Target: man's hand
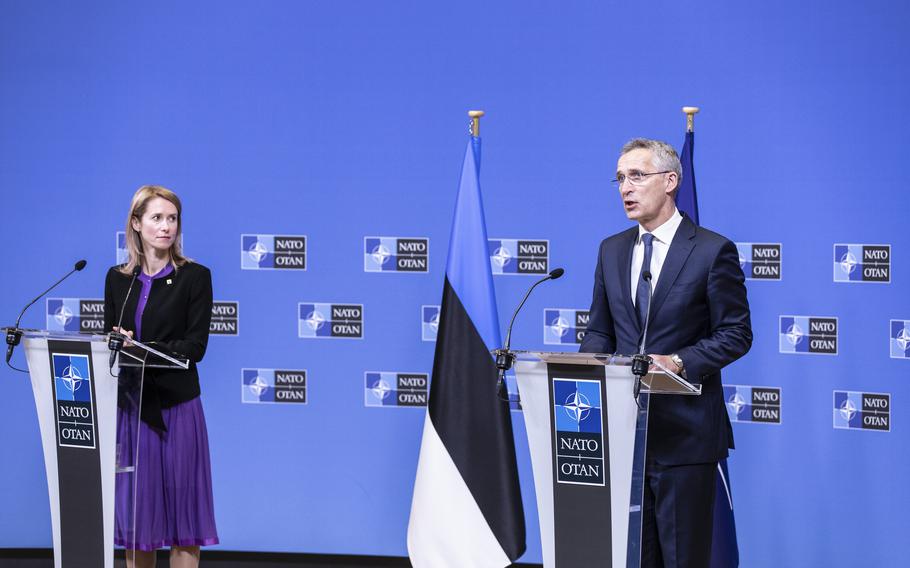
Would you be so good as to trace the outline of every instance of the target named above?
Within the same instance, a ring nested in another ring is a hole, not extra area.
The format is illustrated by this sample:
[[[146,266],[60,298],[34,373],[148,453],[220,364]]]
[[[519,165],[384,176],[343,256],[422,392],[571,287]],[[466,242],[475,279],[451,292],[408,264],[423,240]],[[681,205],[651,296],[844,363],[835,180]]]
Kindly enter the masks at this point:
[[[669,355],[650,354],[649,357],[651,357],[654,362],[659,364],[677,374],[679,374],[682,370],[671,358]],[[653,371],[657,371],[661,369],[652,363],[650,370]]]

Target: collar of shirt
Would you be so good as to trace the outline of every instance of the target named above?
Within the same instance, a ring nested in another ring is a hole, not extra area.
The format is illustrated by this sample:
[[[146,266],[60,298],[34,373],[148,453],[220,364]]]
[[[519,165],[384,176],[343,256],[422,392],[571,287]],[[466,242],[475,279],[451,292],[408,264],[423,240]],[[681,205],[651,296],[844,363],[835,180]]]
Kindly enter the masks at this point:
[[[156,273],[157,274],[152,275],[148,275],[141,271],[138,277],[141,282],[145,283],[149,283],[153,280],[159,279],[169,275],[173,272],[173,266],[169,263]]]
[[[650,233],[654,236],[650,271],[652,275],[652,287],[656,289],[662,266],[667,255],[671,243],[684,217],[676,209],[670,219]],[[633,249],[631,272],[631,288],[633,305],[635,302],[635,291],[637,287],[644,255],[644,245],[640,236],[648,232],[639,224],[639,234]]]
[[[683,218],[678,209],[674,209],[673,215],[664,223],[650,233],[654,236],[655,242],[659,242],[669,247],[676,232],[681,223]],[[636,246],[642,243],[641,236],[648,232],[639,224],[639,237]]]

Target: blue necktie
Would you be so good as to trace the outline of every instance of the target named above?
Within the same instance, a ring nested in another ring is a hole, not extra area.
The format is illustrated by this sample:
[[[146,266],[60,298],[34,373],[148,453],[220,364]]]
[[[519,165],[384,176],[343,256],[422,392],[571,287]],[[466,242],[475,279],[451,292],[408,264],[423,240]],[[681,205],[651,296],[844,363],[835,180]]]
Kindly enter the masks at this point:
[[[644,327],[650,294],[649,291],[650,283],[643,278],[644,271],[650,271],[650,267],[653,248],[653,242],[654,236],[649,233],[644,233],[641,237],[644,247],[644,256],[639,277],[636,294],[636,306],[640,325]]]

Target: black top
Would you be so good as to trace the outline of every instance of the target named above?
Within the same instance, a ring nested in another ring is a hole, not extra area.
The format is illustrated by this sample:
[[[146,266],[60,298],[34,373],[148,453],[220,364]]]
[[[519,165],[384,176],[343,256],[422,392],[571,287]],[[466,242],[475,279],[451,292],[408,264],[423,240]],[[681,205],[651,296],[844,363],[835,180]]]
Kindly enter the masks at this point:
[[[141,322],[142,342],[161,345],[167,350],[184,356],[190,360],[190,367],[186,369],[145,369],[142,420],[164,430],[160,409],[191,400],[201,394],[196,363],[202,360],[207,346],[213,301],[211,274],[209,269],[197,263],[189,262],[166,277],[153,280]],[[132,277],[119,272],[118,267],[111,267],[106,276],[104,300],[104,328],[107,333],[116,325],[126,299],[126,305],[121,326],[125,330],[135,331],[135,316],[142,284],[137,280],[127,297]]]

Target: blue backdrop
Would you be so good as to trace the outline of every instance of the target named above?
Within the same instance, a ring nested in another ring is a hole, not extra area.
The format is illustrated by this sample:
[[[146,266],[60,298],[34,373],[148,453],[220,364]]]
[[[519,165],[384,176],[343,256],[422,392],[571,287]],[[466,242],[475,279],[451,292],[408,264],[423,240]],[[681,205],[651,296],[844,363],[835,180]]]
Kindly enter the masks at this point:
[[[910,200],[905,190],[909,40],[904,29],[910,10],[903,2],[628,3],[586,2],[567,4],[374,2],[128,3],[55,4],[7,0],[0,7],[0,175],[5,239],[0,319],[11,324],[23,304],[81,257],[89,267],[53,294],[53,298],[99,299],[133,190],[156,182],[176,190],[184,200],[185,250],[214,271],[215,299],[239,304],[239,335],[213,336],[201,372],[212,448],[217,520],[223,549],[405,556],[405,533],[424,409],[382,404],[379,372],[430,373],[434,343],[422,340],[422,307],[439,304],[452,209],[467,131],[466,109],[484,108],[482,181],[491,238],[547,241],[549,265],[566,267],[566,277],[537,291],[517,322],[512,345],[536,349],[574,349],[545,343],[544,309],[587,310],[598,241],[628,225],[610,181],[620,145],[633,136],[657,137],[682,146],[685,104],[698,104],[696,165],[701,223],[741,243],[780,244],[781,278],[748,281],[755,339],[751,353],[724,372],[730,400],[738,449],[729,460],[743,566],[900,565],[899,540],[907,534],[908,374],[907,344]],[[51,540],[46,486],[36,416],[27,378],[2,368],[0,410],[6,449],[0,476],[0,547],[48,547]],[[428,238],[428,272],[366,271],[376,244],[367,237]],[[363,338],[304,338],[317,304],[362,305]],[[306,270],[254,270],[241,267],[276,243],[274,236],[306,236]],[[533,487],[521,413],[513,412],[529,532],[525,561],[541,561]],[[276,372],[241,373],[243,369],[306,370],[306,403],[257,404]],[[509,315],[532,276],[495,276],[500,315]],[[832,346],[810,318],[836,318],[836,354],[789,353]],[[755,386],[780,389],[779,423],[758,423],[775,413],[747,408],[753,400],[775,407]],[[40,328],[56,321],[44,301],[28,312],[23,323]],[[888,267],[888,282],[836,282],[837,277],[881,274]],[[863,252],[862,245],[889,245],[886,265]],[[252,257],[243,248],[242,235],[263,235]],[[861,393],[887,393],[887,414]]]

